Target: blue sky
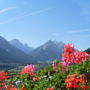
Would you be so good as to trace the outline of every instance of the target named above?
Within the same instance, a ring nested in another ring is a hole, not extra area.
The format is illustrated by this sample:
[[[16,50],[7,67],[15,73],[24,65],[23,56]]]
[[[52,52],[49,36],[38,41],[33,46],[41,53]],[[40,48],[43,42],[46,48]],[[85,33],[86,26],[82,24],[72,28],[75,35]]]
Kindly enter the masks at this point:
[[[79,49],[83,49],[83,50],[89,47],[90,47],[90,8],[90,0],[0,0],[0,35],[4,37],[8,40],[12,40],[12,39],[16,38],[23,42],[23,43],[27,42],[30,46],[32,46],[36,47],[46,42],[46,41],[51,39],[52,40],[62,41],[65,43],[72,43],[75,47]]]

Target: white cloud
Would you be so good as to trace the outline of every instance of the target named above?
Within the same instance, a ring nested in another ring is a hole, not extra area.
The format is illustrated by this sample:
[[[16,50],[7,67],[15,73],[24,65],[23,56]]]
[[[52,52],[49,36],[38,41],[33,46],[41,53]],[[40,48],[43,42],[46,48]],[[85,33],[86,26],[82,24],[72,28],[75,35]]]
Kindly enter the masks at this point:
[[[72,34],[85,32],[90,32],[90,30],[88,29],[84,29],[82,30],[73,30],[66,33],[71,34]]]
[[[5,8],[0,10],[0,14],[2,14],[16,7],[8,7],[10,8]]]
[[[39,14],[47,11],[51,10],[51,8],[47,8],[45,9],[40,10],[33,12],[29,13],[23,16],[30,16]]]
[[[28,13],[25,12],[21,14],[16,16],[16,17],[11,18],[8,20],[1,22],[0,23],[0,24],[4,24],[12,22],[16,20],[24,18],[24,17],[36,15],[46,12],[52,9],[53,8],[45,8],[47,9],[42,9],[34,12]]]
[[[24,18],[22,17],[26,14],[24,13],[21,14],[16,16],[8,19],[4,21],[0,22],[0,24],[6,24],[14,21],[19,19]]]

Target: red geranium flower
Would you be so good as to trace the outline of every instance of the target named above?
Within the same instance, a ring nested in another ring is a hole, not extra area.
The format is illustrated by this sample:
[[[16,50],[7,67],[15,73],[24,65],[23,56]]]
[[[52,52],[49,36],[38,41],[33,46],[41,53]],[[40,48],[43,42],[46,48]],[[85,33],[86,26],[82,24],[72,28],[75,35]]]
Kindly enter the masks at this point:
[[[45,90],[55,90],[52,88],[48,88]]]

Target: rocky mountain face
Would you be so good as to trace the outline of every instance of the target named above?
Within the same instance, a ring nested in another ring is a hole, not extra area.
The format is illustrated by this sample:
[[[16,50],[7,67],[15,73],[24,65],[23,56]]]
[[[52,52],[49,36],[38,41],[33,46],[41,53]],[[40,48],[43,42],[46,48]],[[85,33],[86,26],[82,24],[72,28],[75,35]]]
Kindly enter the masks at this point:
[[[16,39],[12,39],[14,40],[9,41],[12,46],[14,46],[22,51],[27,54],[34,50],[34,48],[33,47],[29,47],[28,44],[24,44],[22,43],[18,40]]]
[[[7,63],[27,63],[28,62],[29,63],[30,62],[31,64],[33,57],[31,57],[19,49],[11,45],[7,40],[0,36],[0,62]]]
[[[85,52],[88,52],[86,53],[90,54],[90,48],[86,49]]]
[[[52,60],[57,59],[61,59],[61,55],[63,50],[64,44],[63,42],[51,41],[50,39],[49,41],[37,48],[30,53],[30,54],[32,57],[37,58],[37,60],[41,61]]]
[[[11,41],[8,41],[4,38],[0,36],[0,64],[3,63],[9,63],[7,64],[17,63],[21,64],[26,63],[31,64],[29,63],[33,63],[35,64],[39,62],[37,61],[42,61],[43,63],[47,61],[51,61],[57,59],[61,60],[61,56],[63,49],[64,44],[63,42],[59,42],[50,40],[48,41],[44,44],[36,48],[29,47],[28,45],[25,45],[20,42],[20,41],[15,39]]]

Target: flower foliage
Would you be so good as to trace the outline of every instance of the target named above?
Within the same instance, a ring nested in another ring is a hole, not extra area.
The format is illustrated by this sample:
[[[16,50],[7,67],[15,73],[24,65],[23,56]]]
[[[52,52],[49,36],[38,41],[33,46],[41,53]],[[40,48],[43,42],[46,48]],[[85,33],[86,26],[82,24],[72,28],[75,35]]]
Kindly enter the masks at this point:
[[[64,49],[62,55],[62,62],[55,60],[57,61],[53,61],[52,65],[50,65],[42,69],[40,69],[36,71],[35,66],[36,65],[27,65],[24,67],[22,69],[19,73],[19,75],[17,74],[14,75],[14,77],[8,75],[11,73],[4,72],[0,72],[0,90],[75,90],[90,90],[90,55],[85,52],[77,51],[72,44],[66,44],[68,45],[64,45]]]
[[[1,81],[0,86],[0,90],[3,90],[1,89],[6,87],[5,86],[4,80],[5,80],[11,77],[7,75],[9,74],[6,72],[0,72],[0,83]]]
[[[73,45],[72,47],[72,44],[66,44],[68,45],[64,45],[64,52],[62,54],[63,65],[65,66],[76,63],[80,63],[84,61],[85,60],[87,60],[90,56],[90,55],[85,52],[76,51]]]

